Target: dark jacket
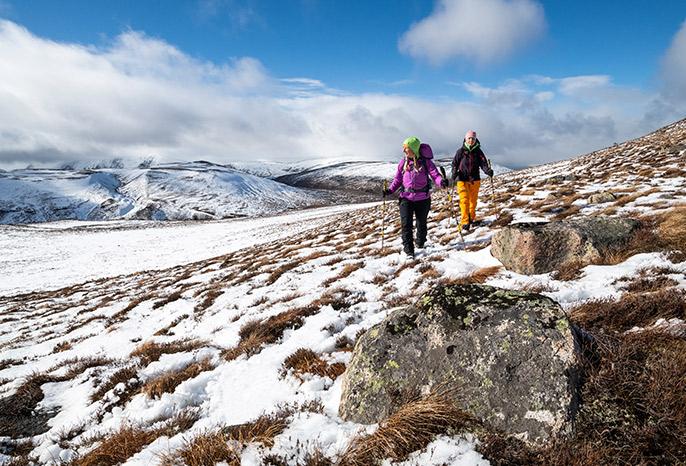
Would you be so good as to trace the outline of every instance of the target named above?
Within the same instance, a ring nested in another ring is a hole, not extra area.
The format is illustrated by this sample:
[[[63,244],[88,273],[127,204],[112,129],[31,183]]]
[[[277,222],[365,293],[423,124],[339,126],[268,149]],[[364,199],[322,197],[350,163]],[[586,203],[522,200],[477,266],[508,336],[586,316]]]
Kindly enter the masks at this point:
[[[465,139],[463,145],[457,150],[452,162],[452,172],[451,177],[453,181],[473,181],[480,180],[480,168],[489,176],[493,176],[493,172],[488,165],[488,160],[481,149],[478,138],[475,143],[471,148],[467,148]]]

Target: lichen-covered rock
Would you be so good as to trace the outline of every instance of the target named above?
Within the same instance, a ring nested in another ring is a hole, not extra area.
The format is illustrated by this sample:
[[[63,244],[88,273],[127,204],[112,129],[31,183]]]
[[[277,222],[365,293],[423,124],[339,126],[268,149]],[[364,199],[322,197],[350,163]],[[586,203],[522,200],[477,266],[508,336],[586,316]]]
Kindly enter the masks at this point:
[[[597,204],[611,202],[616,200],[618,198],[614,194],[608,191],[604,191],[597,193],[593,194],[588,197],[588,204]]]
[[[435,288],[423,296],[413,305],[396,311],[361,336],[357,343],[343,381],[343,390],[339,413],[343,419],[364,423],[379,422],[408,400],[438,387],[450,387],[457,405],[493,426],[533,443],[541,442],[562,428],[573,405],[575,378],[572,334],[567,320],[559,305],[545,296],[478,285],[455,285]]]
[[[628,241],[635,230],[641,225],[639,221],[632,219],[599,216],[601,217],[583,217],[548,223],[526,223],[512,224],[495,233],[492,239],[491,254],[499,260],[509,270],[528,275],[547,273],[569,264],[588,265],[601,259],[603,251],[619,248]]]

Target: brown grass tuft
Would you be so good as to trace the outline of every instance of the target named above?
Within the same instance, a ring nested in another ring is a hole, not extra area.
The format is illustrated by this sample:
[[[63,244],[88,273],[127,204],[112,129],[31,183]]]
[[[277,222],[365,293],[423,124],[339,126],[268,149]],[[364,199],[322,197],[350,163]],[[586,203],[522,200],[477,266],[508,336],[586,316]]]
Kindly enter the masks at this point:
[[[551,277],[552,279],[560,281],[570,281],[579,279],[583,274],[582,268],[586,265],[579,261],[570,261],[572,262],[567,262],[559,266],[558,269],[552,272]]]
[[[119,430],[108,436],[94,449],[72,462],[73,466],[114,466],[122,463],[151,443],[160,436],[160,431],[146,430],[140,427],[128,426],[123,426]]]
[[[286,329],[296,329],[300,327],[304,324],[304,318],[315,313],[318,309],[311,306],[309,307],[296,308],[271,317],[264,321],[250,321],[243,325],[239,332],[241,339],[239,343],[236,347],[223,351],[222,356],[229,361],[235,359],[244,353],[249,357],[260,352],[263,345],[274,343],[280,339]]]
[[[546,461],[542,464],[680,464],[686,456],[686,354],[686,340],[659,332],[642,332],[628,334],[618,337],[599,336],[596,341],[599,363],[587,365],[586,382],[583,387],[582,398],[585,402],[577,418],[575,435],[569,441],[561,441],[545,450]],[[571,458],[575,458],[572,463],[566,462]]]
[[[500,212],[495,220],[491,223],[490,227],[495,228],[504,227],[510,224],[514,219],[513,215],[508,212]]]
[[[213,370],[214,366],[209,359],[205,359],[191,364],[179,371],[171,371],[160,375],[149,381],[143,386],[142,391],[150,398],[158,398],[164,393],[173,393],[177,386],[187,380],[194,378],[203,372]]]
[[[284,409],[276,413],[269,415],[264,415],[249,423],[221,428],[215,431],[202,433],[184,444],[180,451],[164,455],[161,462],[162,466],[173,466],[181,464],[188,466],[213,466],[219,462],[224,462],[231,466],[241,466],[240,456],[243,449],[248,443],[259,442],[269,447],[273,446],[273,440],[275,436],[280,434],[287,427],[287,418],[292,414],[292,410]]]
[[[395,413],[381,423],[377,431],[372,434],[355,438],[341,456],[338,464],[342,466],[367,466],[380,463],[384,459],[389,458],[393,461],[403,460],[411,453],[423,448],[434,439],[436,435],[446,433],[454,433],[465,430],[473,424],[472,419],[465,413],[456,407],[453,401],[445,393],[432,393],[426,397],[406,404]]]
[[[678,282],[666,276],[663,275],[655,277],[634,278],[621,288],[627,291],[634,293],[641,293],[652,292],[671,287],[677,286]]]
[[[669,319],[674,318],[686,319],[686,291],[672,288],[651,293],[641,294],[628,293],[624,295],[617,301],[606,299],[588,301],[570,310],[570,315],[572,319],[584,328],[591,330],[598,329],[620,332],[628,330],[636,326],[641,327],[649,326],[659,318]]]
[[[72,343],[68,341],[64,341],[57,344],[53,347],[53,353],[63,352],[72,348]]]
[[[128,366],[118,370],[90,396],[91,402],[95,402],[101,399],[108,392],[120,383],[127,384],[132,379],[137,378],[137,367],[132,365],[133,366]]]
[[[323,287],[327,287],[334,283],[347,277],[355,271],[361,268],[365,265],[364,261],[359,261],[354,263],[346,264],[342,269],[338,274],[338,275],[327,279],[322,282]]]
[[[439,284],[444,286],[462,284],[482,284],[490,278],[497,275],[502,270],[502,266],[492,266],[478,269],[467,275],[455,278],[446,278],[439,280]]]
[[[302,380],[302,374],[309,373],[324,377],[328,377],[334,380],[345,371],[345,364],[340,363],[329,364],[321,359],[318,355],[311,350],[306,348],[300,348],[285,359],[283,364],[282,377],[291,369],[297,378]]]
[[[297,267],[301,264],[299,260],[293,260],[281,265],[273,271],[270,274],[267,278],[265,282],[266,285],[270,285],[274,283],[285,273]]]
[[[159,343],[152,341],[148,341],[139,346],[131,353],[130,357],[139,357],[142,365],[145,366],[152,362],[159,360],[160,356],[163,354],[169,354],[192,351],[208,345],[207,341],[201,340],[180,340],[164,343]]]
[[[152,306],[152,309],[157,309],[177,300],[181,298],[182,292],[181,290],[177,290],[166,297],[160,300],[155,302]]]
[[[633,202],[642,197],[658,192],[660,190],[657,188],[650,188],[650,189],[643,191],[638,192],[630,195],[621,196],[614,202],[615,206],[624,206],[632,202]]]

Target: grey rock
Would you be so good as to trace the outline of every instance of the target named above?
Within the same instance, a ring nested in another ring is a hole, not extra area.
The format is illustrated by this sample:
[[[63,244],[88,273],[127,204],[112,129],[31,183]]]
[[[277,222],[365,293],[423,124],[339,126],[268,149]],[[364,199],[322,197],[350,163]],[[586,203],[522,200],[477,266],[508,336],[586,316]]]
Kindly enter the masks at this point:
[[[366,332],[359,338],[344,377],[339,414],[343,419],[363,423],[375,423],[385,418],[410,399],[427,393],[433,389],[448,386],[458,406],[494,427],[533,443],[540,443],[565,427],[568,416],[575,408],[575,392],[574,343],[567,319],[557,302],[541,295],[501,289],[479,285],[454,285],[435,288],[420,298],[414,305],[395,311],[383,321]]]
[[[630,218],[602,217],[582,217],[555,222],[543,223],[526,223],[512,224],[496,232],[492,239],[491,254],[499,260],[509,270],[528,275],[547,273],[569,264],[587,265],[601,260],[604,251],[617,250],[630,239],[632,234],[640,225],[639,221]]]
[[[597,204],[611,202],[617,199],[615,195],[607,190],[602,192],[598,193],[589,196],[588,201],[589,204]]]

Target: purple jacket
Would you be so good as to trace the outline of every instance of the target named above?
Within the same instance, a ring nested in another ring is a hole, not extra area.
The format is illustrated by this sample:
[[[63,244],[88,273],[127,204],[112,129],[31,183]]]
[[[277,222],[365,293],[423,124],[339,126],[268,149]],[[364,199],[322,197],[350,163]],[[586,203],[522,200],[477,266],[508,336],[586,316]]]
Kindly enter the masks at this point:
[[[389,191],[394,192],[400,188],[402,191],[399,197],[411,201],[421,201],[430,198],[430,192],[426,189],[429,181],[428,176],[431,176],[437,186],[441,186],[442,179],[433,161],[433,155],[430,145],[422,143],[420,147],[420,156],[424,161],[418,160],[418,167],[414,167],[414,159],[409,159],[407,172],[405,169],[406,158],[401,159],[398,165],[395,176],[389,187]]]

